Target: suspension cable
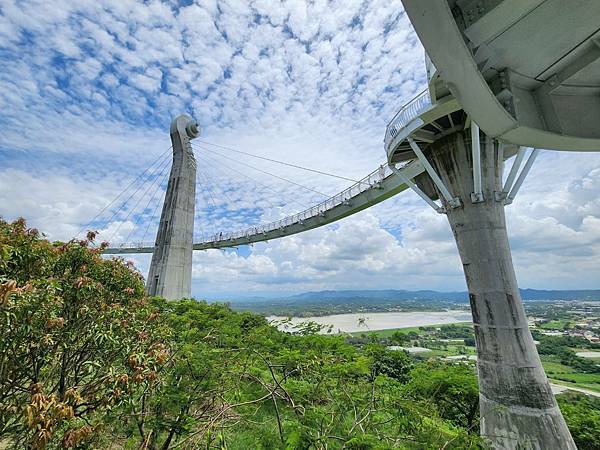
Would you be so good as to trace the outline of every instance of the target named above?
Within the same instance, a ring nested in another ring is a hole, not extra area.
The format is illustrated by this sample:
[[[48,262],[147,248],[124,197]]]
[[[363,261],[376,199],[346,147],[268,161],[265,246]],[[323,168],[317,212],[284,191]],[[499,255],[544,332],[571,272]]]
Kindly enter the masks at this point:
[[[194,222],[194,226],[198,225],[203,239],[204,241],[204,227],[199,224],[204,223],[203,218],[204,216],[202,212],[202,202],[206,202],[205,196],[201,189],[196,188],[195,205]],[[202,183],[197,177],[197,182],[202,189]],[[208,234],[208,228],[206,228]]]
[[[234,152],[241,154],[268,161],[303,170],[327,176],[348,181],[355,183],[359,181],[353,179],[318,170],[305,167],[298,165],[277,160],[261,156],[246,152],[222,145],[216,144],[201,140],[195,141],[198,142]]]
[[[205,184],[206,190],[212,202],[213,207],[213,211],[217,211],[218,210],[216,196],[209,179],[207,178],[205,174],[200,171],[197,172],[197,177],[203,177]]]
[[[151,196],[142,212],[150,208],[150,204],[154,201],[156,196],[157,196],[158,192],[163,184],[168,178],[171,172],[167,170],[161,181],[157,184],[156,188]],[[146,227],[144,234],[142,237],[140,242],[144,242],[146,235],[148,232],[150,225],[153,221],[156,214],[157,210],[161,203],[157,201],[155,207]],[[125,242],[129,242],[129,238],[133,232],[133,228],[132,230],[125,240]]]
[[[260,220],[260,216],[254,213],[252,218],[250,218],[250,224],[245,221],[234,221],[228,218],[231,222],[235,223],[235,225],[240,227],[253,225]],[[211,186],[219,183],[212,183],[209,176],[208,171],[201,172],[203,177],[206,182],[208,189],[212,189]],[[219,192],[228,200],[229,204],[233,205],[235,202],[226,192],[224,189]],[[254,210],[259,209],[264,212],[264,208],[260,208],[256,207],[252,208],[247,207],[243,207],[239,209],[246,210]],[[275,208],[280,207],[272,203],[271,201],[267,200],[270,205]],[[208,164],[211,168],[219,168],[212,165],[213,164]],[[229,209],[226,204],[224,208],[227,212]],[[208,160],[202,160],[205,164]],[[245,217],[246,219],[249,217]]]
[[[238,160],[231,158],[202,146],[199,146],[201,149],[226,159],[237,163],[270,176],[274,177],[286,182],[302,188],[309,191],[316,193],[322,196],[327,198],[331,197],[330,195],[323,193],[319,191],[282,177],[256,167]]]
[[[244,176],[250,180],[269,190],[278,193],[281,197],[281,192],[277,192],[267,185],[261,183],[254,179],[223,164],[219,161],[214,160],[209,158],[206,154],[202,154],[202,156],[207,159],[202,159],[201,161],[208,166],[220,172],[220,168],[215,164],[220,164],[225,168],[230,170],[236,173]],[[264,199],[273,209],[281,208],[286,205],[285,203],[275,204],[270,199],[265,197]],[[256,225],[260,220],[260,216],[256,215],[247,225]],[[306,205],[297,201],[294,199],[286,199],[293,203],[297,203],[299,205],[303,208],[306,208]],[[253,209],[265,211],[264,207],[255,206]]]
[[[131,215],[133,211],[140,204],[141,200],[153,185],[158,177],[157,177],[146,190],[138,200],[134,206],[129,212],[126,217],[124,221],[120,222],[115,231],[111,234],[110,239],[112,239],[120,229],[123,223],[127,221]],[[111,217],[107,222],[107,224],[111,222],[127,203],[127,202],[133,198],[136,193],[140,191],[142,184],[140,184],[136,190],[125,200],[121,206]],[[149,181],[152,175],[161,174],[165,169],[168,165],[170,161],[168,157],[160,166],[160,170],[157,168],[154,173],[150,174],[146,177],[145,181]]]
[[[160,161],[159,166],[160,166],[164,163],[163,159],[167,153],[172,149],[172,145],[160,155],[139,175],[110,202],[105,206],[88,222],[79,230],[78,235],[94,222],[97,219],[112,205],[127,191],[153,167],[156,163]],[[123,205],[118,209],[120,210]]]
[[[217,184],[215,183],[211,183],[211,181],[209,178],[208,173],[203,171],[199,171],[198,174],[202,176],[204,179],[206,183],[208,188],[211,189],[210,185],[213,184]],[[224,189],[220,191],[220,194],[222,194],[230,204],[236,203],[229,197],[229,196]],[[227,205],[225,205],[225,209],[228,210]]]
[[[200,153],[197,157],[204,156],[209,161],[209,165],[215,167],[215,165],[219,165],[242,176],[263,187],[268,190],[273,192],[280,196],[281,196],[281,192],[266,184],[242,172],[227,165],[220,161],[215,160],[207,155]],[[290,201],[299,205],[303,208],[309,208],[306,204],[292,198],[289,198]]]
[[[207,207],[198,209],[198,219],[201,219],[201,215],[204,215],[207,219],[207,223],[210,224],[210,229],[207,228],[207,233],[211,233],[216,234],[217,230],[214,225],[214,224],[210,219],[211,212],[210,207],[210,203],[212,203],[212,210],[213,214],[217,209],[216,204],[212,196],[209,197],[208,185],[206,185],[206,189],[204,189],[205,184],[201,179],[200,172],[196,172],[196,180],[200,187],[200,192],[205,203]],[[206,210],[205,214],[199,213],[204,210]]]
[[[222,208],[217,207],[217,201],[214,199],[218,196],[217,195],[211,183],[209,178],[203,173],[199,172],[197,173],[204,177],[205,183],[206,188],[209,195],[212,200],[213,208],[213,215],[219,215],[220,213],[220,209]],[[219,231],[218,228],[214,228],[215,232],[215,234]],[[225,207],[225,211],[227,211],[226,205]],[[223,218],[221,215],[221,219]]]
[[[195,241],[196,232],[196,228],[198,228],[202,237],[203,242],[205,237],[204,228],[202,225],[204,222],[202,219],[202,208],[200,207],[202,201],[206,201],[203,191],[196,186],[195,193],[195,198],[194,200],[195,204],[194,213],[194,231],[193,229],[194,241]],[[199,172],[197,169],[196,174],[196,182],[202,189],[202,184],[199,178]],[[208,234],[208,228],[207,231]]]

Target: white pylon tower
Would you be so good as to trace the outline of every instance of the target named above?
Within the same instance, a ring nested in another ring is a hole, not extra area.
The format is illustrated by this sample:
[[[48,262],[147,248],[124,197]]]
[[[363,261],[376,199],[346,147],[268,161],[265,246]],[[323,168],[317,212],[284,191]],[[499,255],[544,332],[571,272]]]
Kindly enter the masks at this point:
[[[151,263],[146,285],[147,295],[163,297],[170,300],[185,298],[191,298],[191,282],[195,204],[196,174],[197,166],[190,140],[196,138],[200,132],[198,125],[189,115],[180,115],[171,122],[170,133],[173,149],[173,161]]]
[[[427,53],[426,64],[430,87],[398,113],[387,128],[385,143],[390,165],[417,157],[428,172],[412,181],[412,188],[439,212],[446,213],[458,247],[469,292],[477,345],[480,394],[481,432],[493,449],[576,449],[575,444],[554,398],[529,331],[514,272],[505,223],[504,207],[512,202],[538,153],[538,148],[566,151],[600,151],[600,128],[595,118],[600,117],[599,91],[600,35],[597,18],[600,14],[600,1],[565,2],[550,0],[517,1],[509,0],[402,0],[405,9]],[[504,185],[502,181],[502,161],[516,154],[515,161]],[[518,178],[517,172],[525,154],[523,146],[534,148]]]
[[[576,449],[575,445],[551,389],[529,329],[513,265],[504,213],[506,199],[502,187],[503,144],[481,133],[472,121],[470,129],[455,132],[431,144],[424,152],[442,185],[452,194],[449,202],[434,182],[434,189],[441,201],[455,238],[468,288],[478,357],[477,363],[480,394],[481,432],[495,449]],[[423,189],[427,188],[425,183],[419,183]]]

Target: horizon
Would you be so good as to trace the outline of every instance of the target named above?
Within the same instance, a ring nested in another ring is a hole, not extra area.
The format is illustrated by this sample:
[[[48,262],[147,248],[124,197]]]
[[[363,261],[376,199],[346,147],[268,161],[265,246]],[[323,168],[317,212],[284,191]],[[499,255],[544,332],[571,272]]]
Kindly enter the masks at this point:
[[[270,291],[264,294],[250,295],[237,294],[233,293],[216,297],[209,296],[200,298],[194,297],[195,299],[200,301],[204,300],[214,302],[224,301],[225,302],[233,302],[254,300],[261,301],[292,299],[299,296],[310,294],[341,293],[364,292],[384,292],[388,291],[397,292],[415,293],[424,292],[434,292],[437,294],[448,294],[450,295],[467,294],[468,290],[460,291],[448,291],[428,289],[417,289],[413,290],[401,289],[339,289],[335,290],[308,291],[298,292],[292,292],[275,294]],[[522,291],[549,292],[583,292],[596,291],[600,296],[600,288],[594,289],[541,289],[524,287],[518,289]],[[580,301],[589,301],[582,299]]]

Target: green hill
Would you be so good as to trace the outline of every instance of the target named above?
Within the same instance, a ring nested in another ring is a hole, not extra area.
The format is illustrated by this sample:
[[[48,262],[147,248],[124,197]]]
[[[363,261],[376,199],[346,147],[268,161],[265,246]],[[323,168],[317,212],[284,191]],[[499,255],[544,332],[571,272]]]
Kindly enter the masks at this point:
[[[142,276],[121,259],[104,259],[92,244],[94,234],[82,241],[51,243],[21,220],[10,224],[0,220],[0,448],[100,448],[157,449],[180,448],[259,449],[362,449],[485,448],[478,435],[478,392],[474,370],[470,365],[421,362],[400,351],[391,351],[376,342],[351,346],[343,337],[314,334],[318,327],[309,326],[299,335],[280,332],[259,315],[233,311],[225,305],[185,300],[170,302],[144,296]],[[599,422],[586,402],[586,415],[572,402],[573,429],[586,433]]]

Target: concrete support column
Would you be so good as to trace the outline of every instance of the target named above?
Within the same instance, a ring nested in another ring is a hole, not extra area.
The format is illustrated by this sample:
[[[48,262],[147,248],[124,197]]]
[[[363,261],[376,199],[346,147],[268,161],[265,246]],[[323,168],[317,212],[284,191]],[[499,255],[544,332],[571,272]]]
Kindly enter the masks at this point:
[[[169,178],[167,191],[164,202],[149,273],[146,285],[147,295],[160,296],[171,300],[191,297],[191,286],[192,254],[195,207],[196,163],[190,141],[199,135],[198,125],[192,118],[186,115],[180,115],[171,122],[170,132],[173,148],[173,162]]]
[[[493,449],[577,449],[566,425],[550,387],[530,332],[515,276],[507,234],[503,203],[495,200],[494,191],[502,191],[502,158],[496,141],[481,134],[481,159],[484,201],[477,203],[471,202],[471,193],[474,192],[471,147],[471,134],[469,130],[450,135],[435,142],[428,147],[426,155],[452,194],[461,198],[462,206],[454,209],[444,201],[448,219],[456,241],[468,287],[477,347],[480,396],[481,432],[490,442]]]

